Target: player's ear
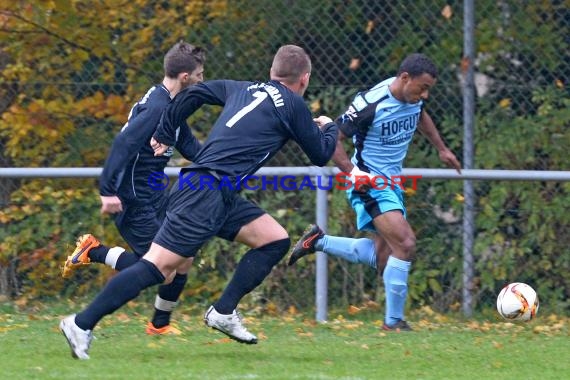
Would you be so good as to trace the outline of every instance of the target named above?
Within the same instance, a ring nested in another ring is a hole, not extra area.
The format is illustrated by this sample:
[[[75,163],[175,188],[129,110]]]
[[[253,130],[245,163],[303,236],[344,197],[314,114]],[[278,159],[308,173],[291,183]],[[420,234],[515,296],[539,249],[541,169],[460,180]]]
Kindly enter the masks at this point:
[[[300,79],[300,83],[303,88],[307,88],[310,80],[310,72],[306,72],[308,73],[303,74]]]

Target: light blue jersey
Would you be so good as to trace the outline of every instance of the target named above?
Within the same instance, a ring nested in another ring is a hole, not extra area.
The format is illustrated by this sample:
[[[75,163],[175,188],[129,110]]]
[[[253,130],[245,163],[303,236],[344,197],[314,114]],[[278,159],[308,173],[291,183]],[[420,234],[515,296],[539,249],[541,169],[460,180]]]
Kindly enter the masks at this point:
[[[406,156],[409,146],[417,127],[423,103],[422,101],[413,104],[402,102],[393,97],[388,86],[397,78],[393,77],[379,83],[371,89],[357,94],[349,108],[338,120],[340,128],[346,136],[353,137],[355,152],[351,160],[355,166],[364,171],[377,175],[383,175],[389,180],[392,176],[401,174],[402,164]]]

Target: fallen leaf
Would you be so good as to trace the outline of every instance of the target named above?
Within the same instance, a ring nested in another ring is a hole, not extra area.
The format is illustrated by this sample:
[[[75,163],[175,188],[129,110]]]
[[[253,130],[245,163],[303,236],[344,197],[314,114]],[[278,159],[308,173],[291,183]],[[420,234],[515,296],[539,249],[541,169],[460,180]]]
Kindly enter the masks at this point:
[[[298,311],[296,307],[292,305],[287,309],[287,311],[288,313],[294,315],[298,314]]]
[[[353,315],[354,315],[360,312],[361,309],[353,305],[350,305],[347,310],[348,314]]]
[[[501,343],[494,341],[492,343],[494,347],[498,349],[502,349],[503,347],[503,345]]]

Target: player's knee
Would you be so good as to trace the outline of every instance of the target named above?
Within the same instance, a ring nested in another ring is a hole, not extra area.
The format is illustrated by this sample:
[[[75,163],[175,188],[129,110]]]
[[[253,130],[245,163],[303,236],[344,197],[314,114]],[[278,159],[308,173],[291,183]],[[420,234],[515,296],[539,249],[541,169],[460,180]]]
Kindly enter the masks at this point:
[[[278,263],[287,253],[291,245],[291,241],[289,237],[287,237],[272,242],[258,249],[265,254],[267,258],[266,262],[268,266],[272,267]]]
[[[163,283],[164,285],[168,285],[169,284],[173,281],[176,274],[176,271],[173,271],[165,275],[163,272],[165,279]]]
[[[276,256],[280,255],[280,258],[284,257],[290,249],[291,243],[289,236],[285,236],[277,240],[270,244],[274,246],[275,252],[279,252]]]
[[[177,267],[176,272],[181,275],[186,274],[188,273],[191,267],[193,262],[193,258],[188,258],[181,264]]]
[[[401,242],[401,248],[402,252],[405,257],[406,260],[410,261],[414,259],[416,250],[416,239],[414,235],[411,235],[407,237]]]

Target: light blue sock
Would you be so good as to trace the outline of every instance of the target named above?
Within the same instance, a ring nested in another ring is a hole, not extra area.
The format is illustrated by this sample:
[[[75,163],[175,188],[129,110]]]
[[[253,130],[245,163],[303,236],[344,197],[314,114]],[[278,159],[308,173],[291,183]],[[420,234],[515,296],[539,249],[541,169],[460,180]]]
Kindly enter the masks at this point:
[[[362,263],[376,269],[376,255],[373,240],[364,238],[358,239],[325,235],[315,243],[315,247],[317,251],[321,251],[333,256],[339,257],[353,263]]]
[[[401,260],[391,256],[388,259],[386,267],[383,275],[386,297],[386,302],[385,323],[388,325],[392,325],[400,320],[404,320],[404,309],[407,296],[407,291],[408,287],[407,283],[409,271],[411,266],[411,262]]]

